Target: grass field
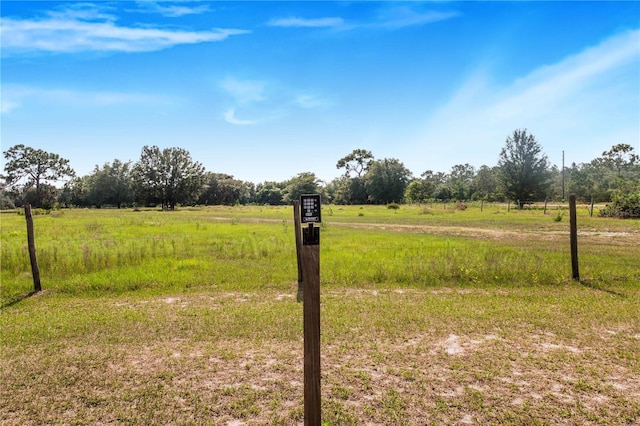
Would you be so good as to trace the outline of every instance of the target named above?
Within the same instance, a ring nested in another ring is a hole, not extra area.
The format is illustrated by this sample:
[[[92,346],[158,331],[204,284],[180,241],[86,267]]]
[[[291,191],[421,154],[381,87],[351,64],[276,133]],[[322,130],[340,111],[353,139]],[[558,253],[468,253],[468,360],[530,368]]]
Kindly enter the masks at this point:
[[[635,425],[640,423],[640,222],[590,217],[584,205],[578,213],[581,282],[572,281],[568,235],[568,211],[555,207],[508,212],[506,205],[470,205],[464,210],[441,204],[388,209],[383,206],[324,206],[321,230],[322,386],[323,422],[333,425],[568,424]],[[43,291],[33,296],[24,217],[14,212],[1,214],[0,425],[80,424],[206,424],[217,425],[302,424],[303,405],[302,305],[295,302],[297,276],[291,207],[236,207],[188,208],[173,212],[118,210],[62,210],[34,217]]]

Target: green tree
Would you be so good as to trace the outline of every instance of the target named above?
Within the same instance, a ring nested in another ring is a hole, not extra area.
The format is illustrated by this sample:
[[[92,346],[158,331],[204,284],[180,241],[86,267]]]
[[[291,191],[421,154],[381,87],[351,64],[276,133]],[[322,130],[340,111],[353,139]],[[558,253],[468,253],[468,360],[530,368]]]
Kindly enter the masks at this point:
[[[44,209],[53,209],[58,201],[60,191],[53,185],[46,183],[41,183],[38,190],[34,187],[27,188],[22,195],[24,204],[30,204],[34,206],[38,206]]]
[[[256,186],[256,192],[255,199],[256,203],[260,204],[269,205],[279,205],[283,204],[284,192],[285,183],[280,183],[271,181],[267,181]]]
[[[308,172],[304,172],[287,181],[284,191],[284,198],[285,203],[289,204],[296,200],[298,200],[302,194],[314,194],[319,192],[320,182],[314,173]]]
[[[613,200],[613,194],[616,193],[618,197],[634,192],[637,185],[640,181],[640,157],[636,155],[632,146],[627,144],[618,144],[613,146],[610,150],[603,152],[601,157],[592,161],[603,169],[601,176],[607,183],[609,190],[610,199]]]
[[[144,146],[142,151],[140,159],[135,165],[132,171],[135,199],[146,204],[160,204],[163,209],[173,210],[177,204],[189,204],[195,202],[201,192],[205,175],[204,167],[198,162],[193,161],[188,151],[182,148],[168,148],[161,150],[156,146]]]
[[[132,177],[131,162],[124,163],[117,159],[110,163],[105,163],[101,169],[96,165],[93,172],[89,177],[89,187],[87,196],[93,206],[99,207],[106,205],[111,205],[120,208],[124,205],[133,203]]]
[[[9,188],[5,181],[4,177],[0,177],[0,187],[1,191],[0,200],[0,209],[4,210],[7,209],[14,209],[21,205],[21,198],[15,189]]]
[[[16,207],[12,200],[7,194],[3,193],[1,194],[0,195],[0,210],[8,210],[15,209]]]
[[[496,168],[491,168],[483,164],[478,170],[471,185],[472,189],[472,199],[480,200],[493,201],[499,198],[498,169]]]
[[[616,172],[616,176],[621,179],[629,177],[633,177],[638,178],[638,167],[640,164],[640,157],[636,155],[632,146],[627,144],[616,144],[609,150],[602,153],[602,163]]]
[[[351,174],[353,172],[357,178],[361,178],[368,169],[369,165],[374,158],[372,153],[370,151],[362,149],[355,149],[349,154],[339,160],[336,165],[337,169],[345,168],[345,177],[352,177]]]
[[[421,174],[422,181],[426,191],[429,195],[429,197],[438,200],[449,200],[451,197],[451,192],[448,183],[448,175],[442,172],[433,172],[432,170],[428,170]]]
[[[373,155],[370,151],[362,149],[355,149],[348,155],[337,161],[336,168],[341,169],[345,169],[344,178],[340,183],[338,197],[340,204],[364,204],[368,202],[368,194],[365,187],[364,176],[368,170],[369,166],[374,159]]]
[[[413,179],[407,186],[404,196],[405,201],[411,203],[421,203],[427,201],[430,197],[427,184],[424,180],[420,179]]]
[[[563,186],[562,172],[556,165],[552,165],[549,169],[549,187],[546,195],[546,199],[551,200],[557,200],[562,199],[562,192]]]
[[[474,167],[468,164],[461,164],[453,166],[448,176],[447,183],[451,191],[452,197],[458,201],[462,201],[470,199],[472,190],[471,186],[475,175],[475,171]]]
[[[10,192],[6,190],[6,184],[3,178],[0,182],[0,210],[6,210],[15,209],[16,207]]]
[[[592,199],[596,202],[605,202],[610,200],[609,179],[605,178],[606,171],[602,169],[601,165],[594,164],[594,161],[585,164],[583,163],[577,165],[574,163],[569,167],[565,171],[567,190],[566,194],[574,194],[580,200],[588,202]]]
[[[19,144],[12,147],[3,153],[7,161],[5,165],[5,181],[8,186],[16,186],[23,185],[24,193],[30,192],[29,198],[34,207],[43,207],[45,203],[50,205],[53,184],[61,180],[75,176],[75,172],[69,165],[69,160],[63,158],[56,154]],[[32,187],[34,191],[29,191]]]
[[[212,205],[233,205],[237,203],[244,204],[251,202],[254,195],[255,189],[252,183],[240,181],[236,179],[231,175],[219,173],[207,173],[205,179],[205,184],[198,200],[199,204]]]
[[[383,159],[381,160],[375,160],[370,163],[367,171],[363,178],[364,182],[370,201],[376,204],[386,204],[392,202],[402,202],[406,188],[412,176],[410,171],[397,159]]]
[[[348,205],[359,204],[365,204],[369,202],[368,199],[366,189],[362,178],[355,177],[351,178],[346,176],[340,176],[329,183],[324,189],[326,193],[331,195],[330,201],[336,204]]]
[[[576,165],[575,163],[566,171],[569,192],[574,194],[583,201],[588,201],[593,198],[597,202],[611,202],[615,194],[618,198],[633,192],[640,182],[640,158],[636,155],[632,146],[625,144],[619,144],[614,146],[609,150],[603,152],[601,156],[588,163]]]
[[[498,164],[499,170],[499,179],[506,197],[511,200],[519,201],[519,208],[522,208],[523,202],[541,200],[547,196],[550,184],[549,165],[547,157],[543,154],[541,145],[537,141],[534,135],[528,134],[526,129],[514,130],[512,136],[507,137],[505,146],[500,152]]]
[[[64,184],[59,199],[60,204],[66,207],[76,206],[77,207],[91,206],[92,204],[89,199],[88,194],[90,186],[89,180],[89,176],[85,176],[81,177],[75,177]]]

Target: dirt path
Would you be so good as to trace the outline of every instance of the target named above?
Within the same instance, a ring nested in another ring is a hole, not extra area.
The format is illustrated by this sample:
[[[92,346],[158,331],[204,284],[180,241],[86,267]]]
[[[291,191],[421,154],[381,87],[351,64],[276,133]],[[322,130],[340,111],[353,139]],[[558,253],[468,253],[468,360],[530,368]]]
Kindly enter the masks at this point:
[[[354,223],[332,223],[331,226],[341,226],[355,228],[386,230],[396,232],[422,233],[436,235],[448,235],[490,240],[537,240],[552,241],[569,240],[569,229],[565,232],[560,231],[540,230],[502,230],[485,228],[450,226],[387,224]],[[606,240],[610,244],[614,241],[614,245],[640,245],[640,233],[602,231],[578,231],[578,237],[588,240]]]
[[[375,229],[384,231],[456,236],[485,240],[506,241],[540,240],[545,241],[561,241],[568,240],[569,236],[568,225],[566,232],[551,230],[506,230],[474,227],[408,224],[389,224],[354,222],[327,222],[328,226],[342,227],[358,229]],[[579,239],[595,242],[602,241],[619,246],[630,246],[640,245],[640,232],[619,232],[587,230],[578,231]],[[251,218],[242,218],[242,221],[254,223],[282,223],[281,219]],[[212,217],[209,219],[224,221],[233,220],[227,217]]]

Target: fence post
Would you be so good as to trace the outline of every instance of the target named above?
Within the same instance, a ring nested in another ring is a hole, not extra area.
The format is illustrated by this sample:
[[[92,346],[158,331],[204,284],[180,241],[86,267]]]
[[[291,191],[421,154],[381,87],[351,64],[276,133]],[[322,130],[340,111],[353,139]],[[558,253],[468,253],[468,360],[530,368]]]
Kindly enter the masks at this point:
[[[578,256],[577,233],[576,200],[576,196],[572,193],[569,197],[570,219],[570,242],[571,252],[572,274],[573,279],[578,281],[580,280],[579,271]]]
[[[33,278],[34,286],[34,291],[38,292],[42,290],[40,278],[39,266],[37,261],[35,241],[34,232],[33,219],[30,204],[26,204],[24,207],[25,216],[27,225],[27,229],[28,247]]]

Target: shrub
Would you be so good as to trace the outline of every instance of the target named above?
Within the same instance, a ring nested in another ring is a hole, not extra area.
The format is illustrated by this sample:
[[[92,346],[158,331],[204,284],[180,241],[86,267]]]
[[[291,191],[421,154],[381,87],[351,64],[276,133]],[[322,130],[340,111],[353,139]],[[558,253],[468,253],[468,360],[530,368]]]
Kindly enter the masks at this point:
[[[387,205],[387,209],[393,210],[397,210],[400,209],[400,205],[396,203],[391,203]]]
[[[617,193],[613,194],[612,199],[612,203],[607,205],[605,208],[599,211],[600,216],[608,217],[629,218],[640,218],[640,187],[636,191],[627,194]]]
[[[1,195],[0,196],[0,209],[3,210],[12,210],[16,208],[16,207],[13,201],[7,196],[3,194]]]
[[[430,208],[426,207],[424,207],[421,212],[420,214],[427,215],[432,215],[434,214],[432,210]]]

